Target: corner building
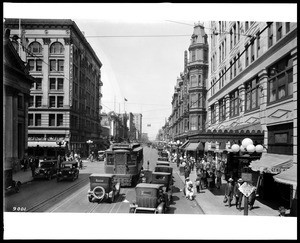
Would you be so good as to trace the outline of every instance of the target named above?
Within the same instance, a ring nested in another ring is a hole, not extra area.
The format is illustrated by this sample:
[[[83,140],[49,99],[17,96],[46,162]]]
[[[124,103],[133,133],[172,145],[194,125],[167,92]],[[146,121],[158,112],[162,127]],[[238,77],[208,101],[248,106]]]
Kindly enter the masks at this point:
[[[101,103],[101,88],[103,84],[101,80],[101,70],[102,64],[92,48],[74,21],[67,19],[5,19],[5,27],[11,29],[11,38],[16,37],[14,43],[17,50],[19,45],[23,46],[18,53],[23,61],[29,66],[30,74],[35,80],[31,87],[28,113],[28,154],[43,157],[56,157],[61,150],[80,152],[82,156],[87,155],[88,147],[87,140],[93,140],[95,147],[100,140],[101,127],[100,123]],[[56,143],[61,140],[60,146]]]
[[[228,149],[234,142],[240,145],[243,138],[249,137],[256,143],[264,145],[265,150],[261,157],[256,163],[256,168],[252,167],[253,170],[260,174],[260,178],[263,183],[259,183],[261,195],[265,198],[285,201],[287,205],[291,203],[293,198],[296,198],[297,183],[296,178],[281,178],[280,183],[275,182],[273,175],[280,176],[281,172],[295,169],[297,165],[297,23],[281,22],[235,22],[214,21],[209,23],[210,51],[210,66],[207,99],[207,131],[213,131],[220,134],[220,139],[213,139],[215,143],[225,143]],[[253,135],[262,133],[262,139]],[[235,134],[242,135],[240,139]]]

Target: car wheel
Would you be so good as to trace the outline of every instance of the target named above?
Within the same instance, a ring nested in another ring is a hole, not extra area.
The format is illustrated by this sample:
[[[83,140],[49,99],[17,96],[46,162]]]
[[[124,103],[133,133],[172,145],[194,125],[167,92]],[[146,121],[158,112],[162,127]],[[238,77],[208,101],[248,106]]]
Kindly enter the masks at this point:
[[[92,196],[89,196],[88,198],[89,202],[92,202]]]

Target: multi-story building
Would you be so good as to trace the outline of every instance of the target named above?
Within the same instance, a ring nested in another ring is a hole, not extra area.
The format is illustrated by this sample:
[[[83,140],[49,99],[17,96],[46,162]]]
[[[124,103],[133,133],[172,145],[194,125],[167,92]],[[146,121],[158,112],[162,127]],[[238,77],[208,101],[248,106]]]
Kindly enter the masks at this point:
[[[29,74],[29,72],[24,63],[19,56],[13,45],[9,29],[5,29],[4,38],[4,43],[3,68],[4,73],[3,78],[3,159],[3,169],[13,169],[14,172],[20,169],[20,161],[26,154],[27,140],[28,136],[27,131],[28,104],[29,100],[31,83],[35,81]]]
[[[100,68],[103,66],[101,62],[79,28],[74,21],[67,19],[5,19],[5,27],[11,29],[11,36],[20,36],[21,43],[15,42],[16,46],[21,44],[22,48],[18,51],[22,60],[26,62],[29,67],[30,73],[36,80],[31,87],[30,95],[28,121],[28,150],[29,154],[41,156],[52,157],[57,156],[60,146],[67,150],[72,150],[84,153],[89,149],[86,140],[99,141],[101,130],[100,122],[101,102],[102,95],[101,90],[102,85]],[[60,141],[60,145],[56,144]]]
[[[133,122],[135,125],[136,131],[136,135],[135,139],[138,141],[141,141],[142,131],[142,114],[138,113],[133,113]]]
[[[253,135],[259,130],[262,134],[262,138],[254,142],[263,144],[266,149],[258,163],[258,168],[270,168],[274,166],[280,171],[280,165],[290,161],[297,163],[297,23],[281,22],[235,22],[213,21],[210,25],[210,76],[208,84],[207,103],[208,112],[206,130],[215,130],[219,132],[219,137],[213,139],[217,144],[227,140],[229,147],[234,143],[238,143],[247,136],[253,140]],[[264,183],[264,192],[266,199],[278,196],[278,187],[280,193],[289,200],[289,186],[294,184],[294,195],[296,190],[296,184],[286,181],[290,185],[276,184],[273,179],[273,174],[265,171],[263,175]],[[234,135],[238,130],[240,136],[242,131],[244,136],[239,139]]]

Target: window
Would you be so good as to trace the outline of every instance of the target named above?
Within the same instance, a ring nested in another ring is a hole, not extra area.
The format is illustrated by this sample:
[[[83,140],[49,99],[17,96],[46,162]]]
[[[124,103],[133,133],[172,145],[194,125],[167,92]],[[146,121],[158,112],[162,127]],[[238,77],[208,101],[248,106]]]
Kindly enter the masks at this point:
[[[196,76],[192,75],[194,76],[191,76],[191,87],[195,87],[198,86],[197,81],[197,80]]]
[[[233,27],[234,43],[234,46],[237,42],[237,37],[236,24],[234,24]]]
[[[59,42],[54,42],[50,47],[50,53],[53,54],[63,54],[64,52],[64,46]]]
[[[190,95],[190,108],[198,108],[198,97],[197,96],[199,95],[192,93]]]
[[[273,44],[273,23],[271,23],[268,28],[268,48],[270,48]]]
[[[234,78],[233,77],[232,74],[233,76],[232,67],[232,61],[230,61],[230,79]]]
[[[49,96],[49,104],[50,108],[54,108],[55,106],[55,98],[57,97],[53,96]]]
[[[29,112],[28,117],[28,126],[33,126],[34,124],[33,114],[30,114]]]
[[[63,114],[57,114],[57,126],[63,126]]]
[[[35,96],[36,101],[35,105],[36,103],[35,107],[41,107],[42,105],[42,96]]]
[[[41,54],[42,52],[42,48],[41,44],[35,41],[36,42],[31,43],[28,48],[29,52],[33,54]]]
[[[231,93],[230,94],[230,117],[233,117],[239,115],[239,94],[238,90],[236,90]]]
[[[216,123],[216,110],[215,105],[212,105],[211,108],[211,122],[212,124]]]
[[[258,34],[256,35],[257,47],[256,45],[257,49],[256,51],[257,59],[259,57],[260,49],[261,48],[260,45],[260,35]]]
[[[247,46],[249,45],[245,46],[245,66],[247,67],[249,64],[249,48],[248,50],[249,46]]]
[[[259,107],[260,105],[260,99],[259,84],[258,77],[257,77],[252,80],[246,83],[245,84],[245,109],[246,111],[250,111]]]
[[[55,126],[55,114],[49,114],[49,126]]]
[[[35,78],[36,88],[36,90],[42,90],[42,78]]]
[[[225,98],[224,98],[220,100],[219,103],[219,120],[220,122],[225,120],[226,118],[226,105]]]
[[[290,30],[290,22],[286,22],[285,25],[286,29],[286,33],[288,33]]]
[[[33,107],[34,105],[34,96],[30,96],[29,101],[28,107],[29,105],[29,107]]]
[[[190,118],[190,130],[197,130],[197,115],[191,115]]]
[[[41,114],[35,114],[35,126],[41,126]]]
[[[191,52],[192,60],[190,61],[194,62],[196,59],[196,54],[194,50],[192,51]]]
[[[63,96],[57,96],[57,106],[58,108],[62,108],[63,106]]]
[[[234,57],[233,63],[233,67],[234,71],[233,69],[234,74],[233,72],[234,77],[235,77],[237,73],[236,70],[237,63],[236,62],[236,57]]]
[[[50,90],[63,90],[63,85],[64,79],[62,78],[50,78]]]
[[[279,41],[277,40],[281,39],[282,35],[282,22],[277,22],[276,25],[277,34],[276,35],[276,40]]]
[[[42,60],[38,59],[28,59],[29,71],[42,71]]]
[[[254,41],[249,42],[251,43],[250,48],[250,53],[251,61],[252,63],[255,59],[254,46]]]
[[[270,67],[269,69],[268,67],[268,77],[269,75],[268,84],[268,103],[270,103],[291,97],[293,94],[293,68],[292,59],[290,55],[289,55]]]
[[[50,71],[55,72],[55,71],[58,72],[63,72],[64,70],[64,60],[52,60],[54,59],[50,60]]]

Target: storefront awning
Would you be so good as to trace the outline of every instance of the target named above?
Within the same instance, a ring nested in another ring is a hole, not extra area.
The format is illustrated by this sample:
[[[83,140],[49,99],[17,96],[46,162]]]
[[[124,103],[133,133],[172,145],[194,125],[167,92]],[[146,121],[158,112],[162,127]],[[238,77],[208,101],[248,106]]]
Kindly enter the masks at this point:
[[[287,184],[295,186],[297,186],[297,164],[293,164],[291,168],[290,168],[285,171],[281,172],[281,173],[274,176],[273,175],[274,180],[280,183]]]
[[[28,147],[38,147],[36,146],[43,147],[59,147],[55,141],[29,141],[28,143]],[[65,144],[64,142],[61,146],[61,147],[65,146]]]
[[[251,162],[249,166],[253,171],[259,171],[269,173],[276,174],[280,173],[281,170],[285,170],[291,167],[293,163],[293,156],[289,155],[275,154],[263,153],[260,160],[256,160]]]
[[[180,147],[180,149],[184,149],[187,145],[189,142],[189,140],[185,141]]]
[[[185,149],[189,151],[196,151],[198,148],[199,144],[202,144],[200,142],[198,143],[189,143],[187,147]]]

